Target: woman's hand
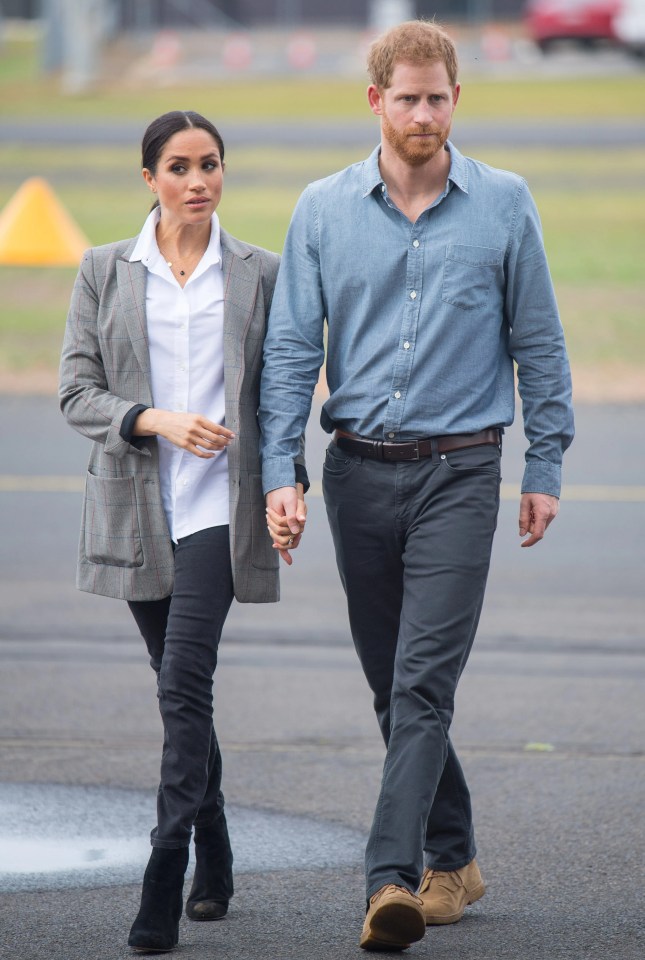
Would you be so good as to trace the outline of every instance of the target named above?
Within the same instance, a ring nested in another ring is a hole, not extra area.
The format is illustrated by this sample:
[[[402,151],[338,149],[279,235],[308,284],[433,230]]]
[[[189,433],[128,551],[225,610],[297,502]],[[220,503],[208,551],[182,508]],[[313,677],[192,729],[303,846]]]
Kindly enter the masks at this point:
[[[209,459],[214,457],[216,452],[226,448],[235,436],[231,431],[199,414],[173,412],[155,408],[149,408],[141,413],[135,420],[133,436],[161,436],[178,447],[187,451],[200,458]]]
[[[268,530],[273,540],[273,547],[278,550],[283,560],[290,566],[293,562],[289,551],[296,548],[299,544],[303,534],[306,521],[307,509],[304,499],[304,489],[302,483],[297,483],[295,494],[295,522],[293,517],[290,523],[281,494],[290,490],[290,497],[294,496],[293,488],[284,488],[280,491],[272,491],[267,496],[267,508],[266,513]]]

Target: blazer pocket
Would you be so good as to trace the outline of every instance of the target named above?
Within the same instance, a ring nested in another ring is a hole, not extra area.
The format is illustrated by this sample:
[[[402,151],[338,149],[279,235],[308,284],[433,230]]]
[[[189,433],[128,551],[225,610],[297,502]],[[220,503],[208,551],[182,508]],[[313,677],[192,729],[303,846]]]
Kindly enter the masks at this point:
[[[495,248],[458,244],[450,244],[446,248],[443,279],[442,298],[445,302],[464,309],[472,309],[484,303],[497,271],[502,269],[503,251]]]
[[[86,556],[89,562],[121,567],[137,567],[143,564],[143,555],[137,502],[136,481],[134,477],[113,478],[96,476],[88,472],[86,479],[86,493],[84,507],[84,544]]]

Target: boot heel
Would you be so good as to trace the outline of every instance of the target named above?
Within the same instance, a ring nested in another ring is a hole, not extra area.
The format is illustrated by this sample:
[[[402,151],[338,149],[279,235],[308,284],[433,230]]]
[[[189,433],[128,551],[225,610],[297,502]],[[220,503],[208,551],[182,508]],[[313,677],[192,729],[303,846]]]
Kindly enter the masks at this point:
[[[129,933],[128,944],[135,952],[168,952],[178,945],[179,938],[179,922],[182,912],[184,875],[187,867],[189,854],[188,848],[168,849],[154,847],[144,875],[140,909]]]
[[[195,851],[196,863],[193,881],[186,905],[186,914],[189,919],[197,921],[210,921],[223,919],[227,913],[229,901],[234,892],[232,870],[233,856],[230,844],[225,816],[223,811],[215,822],[207,827],[195,828]]]

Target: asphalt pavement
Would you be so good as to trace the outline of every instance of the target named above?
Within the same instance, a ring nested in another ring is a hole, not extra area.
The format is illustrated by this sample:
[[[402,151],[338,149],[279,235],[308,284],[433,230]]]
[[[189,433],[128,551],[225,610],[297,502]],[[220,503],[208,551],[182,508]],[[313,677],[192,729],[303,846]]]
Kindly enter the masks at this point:
[[[475,649],[460,686],[453,732],[473,793],[479,853],[489,892],[456,926],[429,929],[425,939],[408,951],[409,957],[474,960],[635,960],[645,954],[643,882],[645,603],[643,595],[645,496],[644,406],[579,407],[577,439],[567,459],[561,511],[542,545],[520,550],[516,514],[523,450],[521,430],[511,429],[505,439],[503,496],[487,600]],[[154,679],[124,603],[75,592],[74,571],[82,482],[89,445],[65,425],[52,398],[0,396],[0,955],[15,960],[128,957],[127,932],[136,910],[154,804],[161,732],[154,694]],[[279,605],[235,606],[223,638],[216,682],[216,711],[237,868],[237,892],[224,923],[200,924],[182,920],[177,957],[222,960],[341,960],[362,956],[357,945],[363,910],[362,850],[375,802],[384,752],[365,685],[352,648],[320,493],[320,472],[325,439],[313,416],[308,439],[312,491],[307,532],[292,569],[283,571],[283,599]]]

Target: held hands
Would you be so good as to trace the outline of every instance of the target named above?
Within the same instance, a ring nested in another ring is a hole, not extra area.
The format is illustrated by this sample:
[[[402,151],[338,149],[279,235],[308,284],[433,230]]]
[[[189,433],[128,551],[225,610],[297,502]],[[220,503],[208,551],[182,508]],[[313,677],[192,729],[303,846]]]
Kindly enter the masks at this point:
[[[524,493],[521,498],[519,518],[519,535],[523,537],[530,536],[521,543],[521,547],[531,547],[543,538],[547,528],[558,512],[559,506],[559,501],[557,497],[544,494],[532,493]]]
[[[278,550],[283,560],[290,566],[293,561],[289,551],[299,545],[306,522],[307,509],[304,500],[304,489],[302,484],[298,483],[295,488],[290,486],[275,489],[269,492],[266,497],[266,514],[268,531],[273,540],[273,547]]]
[[[155,408],[149,408],[141,413],[136,419],[133,434],[137,436],[159,435],[177,446],[200,458],[209,459],[214,457],[216,452],[226,448],[235,436],[231,431],[199,414],[173,412]]]

